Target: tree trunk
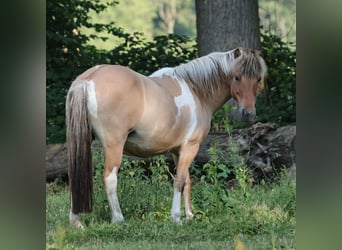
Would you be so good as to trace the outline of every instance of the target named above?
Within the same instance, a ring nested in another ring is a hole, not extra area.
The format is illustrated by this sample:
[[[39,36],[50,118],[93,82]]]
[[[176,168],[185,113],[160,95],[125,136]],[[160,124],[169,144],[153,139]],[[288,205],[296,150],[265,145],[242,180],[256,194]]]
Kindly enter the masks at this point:
[[[257,0],[195,0],[196,12],[196,20],[197,34],[198,52],[200,56],[202,56],[215,51],[227,51],[239,47],[245,47],[253,49],[260,49],[260,32],[259,25],[258,4]]]
[[[177,10],[176,9],[176,1],[174,0],[161,0],[163,1],[159,1],[159,5],[158,12],[159,16],[166,26],[168,34],[172,34],[174,33],[174,29],[176,17]]]
[[[229,154],[228,141],[232,140],[236,141],[239,147],[239,153],[245,160],[252,173],[253,178],[256,182],[263,178],[272,178],[278,175],[281,169],[285,167],[290,169],[295,176],[295,150],[294,145],[296,134],[296,126],[291,125],[278,128],[275,124],[269,123],[255,123],[251,128],[232,130],[232,137],[228,136],[227,133],[217,133],[209,134],[206,139],[202,142],[198,153],[195,159],[196,165],[201,168],[204,164],[208,162],[210,158],[207,150],[216,142],[220,153],[220,161],[229,163],[231,155]],[[48,145],[46,151],[46,180],[53,180],[57,177],[61,177],[66,180],[67,172],[67,153],[65,144],[57,144],[55,145]],[[170,165],[170,170],[174,166],[171,155],[166,155],[168,164]],[[93,150],[97,150],[102,147],[96,140],[92,146]],[[151,163],[151,158],[145,158],[146,166]],[[128,160],[142,160],[142,158],[133,157],[129,157]]]

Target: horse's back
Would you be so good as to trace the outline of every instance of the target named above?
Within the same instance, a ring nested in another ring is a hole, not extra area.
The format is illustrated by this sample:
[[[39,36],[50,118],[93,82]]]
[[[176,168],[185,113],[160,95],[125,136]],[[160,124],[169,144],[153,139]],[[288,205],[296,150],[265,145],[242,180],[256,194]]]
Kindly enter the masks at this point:
[[[144,108],[144,93],[142,80],[143,76],[126,67],[115,65],[99,65],[89,69],[77,77],[75,81],[77,83],[86,84],[88,92],[88,109],[90,113],[94,130],[103,143],[108,143],[122,139],[126,137],[128,131],[134,127],[140,121]]]
[[[132,84],[136,84],[140,79],[142,75],[130,69],[130,68],[119,65],[114,65],[104,64],[102,65],[98,65],[88,69],[77,77],[76,80],[81,81],[88,81],[92,80],[97,84],[109,84],[113,86],[121,86],[119,87],[129,86]]]

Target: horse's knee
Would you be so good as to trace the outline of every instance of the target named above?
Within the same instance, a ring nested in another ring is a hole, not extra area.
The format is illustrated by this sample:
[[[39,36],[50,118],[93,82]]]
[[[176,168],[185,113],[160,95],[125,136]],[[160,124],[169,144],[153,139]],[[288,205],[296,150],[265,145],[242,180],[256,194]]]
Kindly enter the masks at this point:
[[[178,191],[182,193],[184,189],[186,182],[186,176],[182,176],[184,175],[178,177],[177,175],[175,181],[174,186]]]
[[[191,189],[192,183],[189,177],[189,175],[186,179],[185,184],[185,188],[190,189]]]

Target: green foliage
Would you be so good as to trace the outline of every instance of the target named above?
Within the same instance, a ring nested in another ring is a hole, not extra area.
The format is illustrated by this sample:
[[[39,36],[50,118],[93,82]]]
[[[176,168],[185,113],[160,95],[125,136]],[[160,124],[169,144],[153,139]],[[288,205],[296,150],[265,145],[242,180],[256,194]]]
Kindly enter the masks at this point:
[[[123,1],[118,1],[117,5],[108,7],[105,11],[98,13],[90,10],[89,15],[92,21],[96,23],[109,23],[114,20],[117,27],[122,27],[127,33],[132,34],[137,31],[141,32],[148,40],[152,40],[156,36],[167,35],[167,29],[158,13],[158,9],[159,3],[164,1],[154,0],[155,1],[147,0],[127,0]],[[174,34],[187,36],[195,39],[196,33],[195,10],[195,2],[192,0],[184,0],[182,1],[176,1],[177,12],[175,21]],[[95,46],[99,49],[104,49],[109,51],[116,47],[119,43],[117,39],[113,37],[108,32],[104,31],[99,33],[102,37],[108,38],[104,41],[101,39],[90,39],[88,43]],[[82,28],[81,31],[88,35],[93,34],[93,31],[86,28]],[[99,2],[104,3],[108,0],[102,0]]]
[[[218,142],[214,141],[208,150],[208,155],[209,153],[210,158],[208,162],[203,165],[204,175],[201,176],[201,180],[216,185],[222,185],[225,180],[227,180],[228,176],[231,174],[232,170],[228,168],[223,159],[222,152],[218,150]]]
[[[234,110],[234,107],[233,107],[227,103],[226,103],[216,112],[215,112],[212,118],[211,123],[211,130],[214,131],[231,131],[233,128],[234,121],[232,121],[229,119],[228,118],[228,114]]]
[[[204,182],[194,183],[192,195],[194,219],[180,226],[170,220],[170,213],[172,193],[172,184],[166,181],[163,185],[167,185],[171,188],[168,192],[158,189],[158,185],[138,176],[130,177],[129,171],[133,166],[120,170],[118,188],[120,204],[125,217],[125,222],[114,225],[110,224],[110,209],[99,213],[99,207],[108,207],[108,201],[98,201],[99,192],[95,191],[95,201],[94,212],[90,214],[81,214],[81,219],[86,225],[84,231],[68,227],[69,193],[66,185],[59,187],[57,193],[53,183],[47,184],[46,213],[46,241],[47,249],[57,249],[60,245],[67,249],[113,249],[113,247],[123,249],[166,249],[173,245],[177,249],[203,249],[213,248],[218,249],[233,249],[237,235],[248,249],[291,249],[295,247],[296,185],[285,173],[277,183],[254,186],[248,185],[245,190],[249,195],[244,195],[244,191],[239,188],[228,190],[224,187]],[[159,202],[152,201],[158,192]]]
[[[250,176],[249,169],[246,167],[248,166],[239,166],[234,168],[235,172],[235,177],[238,183],[238,184],[242,191],[244,195],[247,195],[246,191],[249,183]]]
[[[296,122],[296,51],[293,49],[292,44],[283,42],[279,37],[267,32],[262,35],[262,53],[268,68],[268,76],[265,84],[265,88],[261,93],[257,100],[257,105],[258,121],[265,122],[273,122],[282,125]]]
[[[108,23],[114,19],[117,27],[121,27],[126,31],[130,33],[137,31],[143,32],[145,37],[149,39],[157,35],[163,35],[167,34],[167,29],[158,14],[158,2],[164,2],[159,0],[152,1],[148,0],[133,1],[132,0],[127,0],[123,1],[119,1],[119,4],[109,8],[103,13],[98,13],[91,11],[90,16],[94,22],[103,23]],[[280,37],[282,40],[296,42],[296,0],[259,0],[259,9],[260,23],[264,30],[270,31]],[[195,1],[191,0],[184,0],[182,1],[176,1],[176,6],[177,10],[174,34],[185,35],[192,38],[196,38],[196,24]],[[103,42],[99,39],[93,40],[89,43],[94,45],[98,48],[110,50],[116,45],[114,39],[109,39]],[[110,37],[107,33],[103,32],[100,35]],[[128,13],[134,13],[134,18]],[[108,0],[101,0],[102,4]],[[88,35],[92,32],[86,32]]]
[[[107,7],[103,12],[97,13],[94,11],[89,11],[89,16],[93,22],[98,23],[111,23],[114,19],[116,27],[122,27],[126,32],[131,34],[137,31],[142,32],[148,39],[152,39],[153,35],[153,24],[152,20],[157,16],[157,12],[151,10],[155,9],[152,1],[148,0],[142,0],[138,1],[134,0],[127,0],[123,1],[118,1],[118,4],[111,6]],[[98,33],[102,36],[108,38],[104,41],[100,39],[90,39],[88,43],[95,46],[99,49],[103,49],[109,51],[116,47],[118,44],[119,40],[114,37],[106,31]],[[84,27],[81,30],[89,36],[93,34],[93,31]],[[100,0],[101,3],[104,3],[108,0]]]
[[[66,230],[61,226],[60,222],[57,222],[56,229],[56,235],[57,249],[63,249],[64,247],[64,242],[65,232]]]
[[[237,180],[238,185],[243,191],[245,194],[247,187],[247,185],[250,184],[251,173],[247,167],[245,158],[240,154],[239,148],[237,144],[233,139],[229,139],[227,143],[228,152],[223,152],[219,150],[219,146],[218,141],[213,141],[211,145],[208,150],[210,158],[208,162],[204,164],[201,179],[201,180],[210,183],[215,185],[213,186],[223,186],[227,185],[227,182],[233,179]],[[224,117],[224,122],[225,131],[230,135],[232,127],[231,121],[230,121]],[[229,155],[229,160],[226,159],[225,155]],[[226,108],[220,109],[225,110]]]
[[[259,10],[260,24],[264,30],[271,32],[281,38],[282,40],[290,42],[296,42],[296,0],[259,0]]]
[[[186,37],[177,35],[170,34],[166,36],[155,36],[152,41],[146,41],[141,33],[136,32],[131,35],[127,33],[124,37],[124,41],[109,53],[109,54],[112,59],[111,63],[127,66],[141,74],[148,75],[163,67],[173,67],[193,59],[197,56],[197,51],[194,46],[190,47],[187,45],[192,41]]]

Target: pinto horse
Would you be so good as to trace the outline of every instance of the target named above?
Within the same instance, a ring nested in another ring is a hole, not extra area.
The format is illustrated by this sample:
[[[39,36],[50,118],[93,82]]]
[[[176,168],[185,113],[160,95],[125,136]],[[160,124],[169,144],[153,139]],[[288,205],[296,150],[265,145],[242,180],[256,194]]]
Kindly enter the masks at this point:
[[[189,175],[189,168],[199,149],[200,144],[209,132],[212,115],[231,97],[235,99],[239,106],[238,112],[241,119],[247,121],[253,120],[256,114],[255,107],[255,100],[260,82],[266,74],[266,64],[258,51],[241,48],[237,48],[227,52],[216,52],[196,59],[173,68],[163,68],[149,76],[142,75],[126,67],[115,65],[99,65],[89,69],[77,77],[73,82],[67,94],[66,107],[67,140],[69,172],[69,180],[71,196],[70,225],[83,228],[78,214],[82,212],[91,212],[93,204],[93,175],[91,155],[91,145],[94,132],[104,148],[105,158],[105,166],[103,174],[103,179],[112,214],[112,223],[124,220],[120,207],[117,195],[117,178],[123,154],[145,157],[171,152],[176,166],[176,174],[174,182],[174,192],[171,211],[172,220],[181,224],[181,199],[183,193],[186,219],[191,219],[193,215],[191,205],[191,183]]]

